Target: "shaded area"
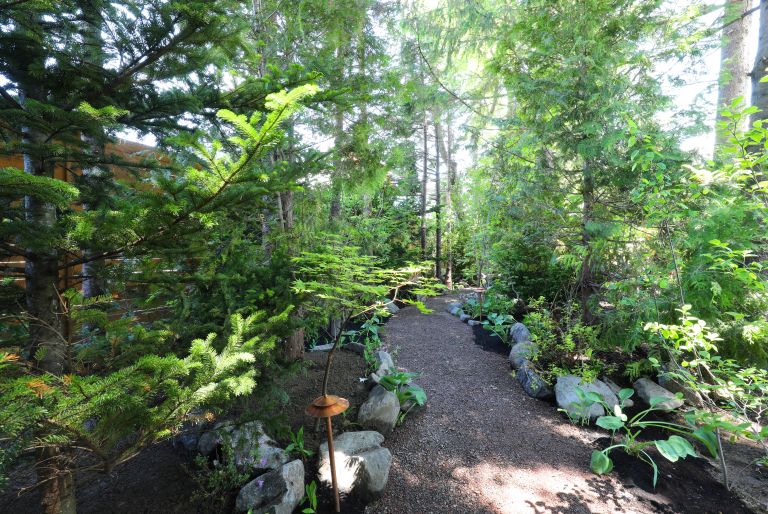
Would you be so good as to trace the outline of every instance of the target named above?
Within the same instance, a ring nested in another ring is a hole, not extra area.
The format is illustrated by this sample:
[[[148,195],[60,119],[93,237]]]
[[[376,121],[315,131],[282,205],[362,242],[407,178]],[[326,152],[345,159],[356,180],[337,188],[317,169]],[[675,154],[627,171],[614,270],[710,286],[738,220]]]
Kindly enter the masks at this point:
[[[94,473],[80,474],[78,478],[77,505],[79,514],[213,514],[201,506],[191,498],[198,488],[186,469],[194,469],[193,454],[181,445],[167,441],[148,448],[109,475]],[[283,378],[277,385],[285,391],[287,404],[270,410],[269,414],[276,417],[267,424],[273,431],[287,424],[295,433],[301,425],[305,427],[306,445],[314,450],[325,440],[325,431],[314,432],[314,420],[304,413],[304,409],[320,392],[327,352],[315,352],[306,354],[305,367]],[[347,415],[333,418],[336,430],[355,429],[350,420],[356,419],[356,411],[367,396],[367,392],[359,381],[365,370],[364,358],[351,352],[341,351],[335,355],[329,386],[329,390],[350,400],[351,407]],[[0,513],[31,514],[40,512],[39,495],[36,490],[18,498],[12,491],[0,496]],[[35,475],[30,462],[19,467],[11,476],[14,489],[35,485]],[[258,413],[275,400],[253,395],[239,405],[237,410]],[[316,478],[317,464],[314,456],[305,463],[307,483]],[[332,498],[327,488],[318,488],[318,496],[323,505],[332,505]],[[361,512],[364,505],[344,499],[346,512]],[[289,442],[286,432],[275,436],[284,446]]]
[[[386,343],[397,356],[398,366],[423,373],[417,381],[430,395],[426,410],[408,419],[384,444],[393,451],[394,461],[387,489],[382,499],[366,508],[369,514],[432,513],[546,513],[749,512],[734,495],[722,492],[720,484],[701,471],[685,489],[674,486],[647,492],[633,482],[632,476],[617,472],[600,478],[588,470],[593,445],[605,432],[569,424],[551,404],[534,400],[525,395],[510,372],[506,348],[496,347],[486,335],[482,328],[468,326],[446,312],[444,306],[455,298],[445,296],[428,302],[434,313],[425,316],[410,308],[397,313],[388,324]],[[660,479],[685,483],[687,468],[669,465],[672,476]],[[685,464],[695,467],[708,464],[698,461]]]

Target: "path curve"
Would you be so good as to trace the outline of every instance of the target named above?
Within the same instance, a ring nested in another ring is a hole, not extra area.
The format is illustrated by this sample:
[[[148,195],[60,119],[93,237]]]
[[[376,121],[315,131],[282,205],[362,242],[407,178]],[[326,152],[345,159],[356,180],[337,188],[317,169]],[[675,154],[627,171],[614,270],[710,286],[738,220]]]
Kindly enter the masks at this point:
[[[658,512],[652,499],[644,499],[637,487],[630,490],[614,477],[597,477],[587,470],[593,441],[602,435],[597,431],[568,425],[552,405],[527,397],[511,374],[506,355],[485,350],[475,343],[473,329],[446,312],[446,305],[456,297],[442,296],[427,302],[433,313],[424,316],[414,308],[401,309],[386,325],[385,340],[399,367],[422,373],[417,381],[428,393],[427,410],[410,418],[385,441],[394,456],[388,485],[382,499],[368,506],[366,512],[371,514],[546,513],[635,513]]]

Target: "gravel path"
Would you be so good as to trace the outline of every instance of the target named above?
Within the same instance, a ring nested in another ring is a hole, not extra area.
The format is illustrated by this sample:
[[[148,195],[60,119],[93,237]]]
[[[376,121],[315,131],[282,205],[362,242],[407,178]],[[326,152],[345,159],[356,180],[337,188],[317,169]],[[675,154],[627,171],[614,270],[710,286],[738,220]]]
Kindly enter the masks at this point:
[[[569,425],[551,404],[528,398],[511,375],[506,357],[475,344],[471,328],[446,312],[445,305],[456,298],[445,296],[430,300],[431,315],[422,315],[413,307],[400,311],[386,324],[386,342],[399,367],[423,373],[417,381],[428,393],[427,410],[410,418],[385,441],[395,457],[384,497],[367,507],[369,514],[522,513],[600,513],[618,512],[635,513],[658,512],[660,505],[637,488],[630,489],[613,477],[597,477],[588,471],[592,441],[601,435],[595,431]]]

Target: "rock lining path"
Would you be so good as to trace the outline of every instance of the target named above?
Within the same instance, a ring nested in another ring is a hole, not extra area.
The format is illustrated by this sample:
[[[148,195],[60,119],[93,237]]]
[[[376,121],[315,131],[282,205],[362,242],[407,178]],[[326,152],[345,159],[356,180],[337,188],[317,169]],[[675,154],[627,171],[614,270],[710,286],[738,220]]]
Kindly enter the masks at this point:
[[[589,472],[588,467],[593,441],[604,434],[595,430],[572,426],[566,422],[551,404],[528,398],[511,374],[506,355],[486,350],[476,344],[472,328],[446,312],[446,305],[457,297],[445,296],[428,301],[432,314],[422,315],[414,307],[401,310],[386,324],[386,343],[398,367],[421,372],[418,382],[428,393],[427,410],[410,418],[383,443],[395,457],[383,498],[367,507],[366,514],[519,513],[638,513],[668,511],[655,498],[645,497],[643,489],[623,485],[615,476],[597,477]]]

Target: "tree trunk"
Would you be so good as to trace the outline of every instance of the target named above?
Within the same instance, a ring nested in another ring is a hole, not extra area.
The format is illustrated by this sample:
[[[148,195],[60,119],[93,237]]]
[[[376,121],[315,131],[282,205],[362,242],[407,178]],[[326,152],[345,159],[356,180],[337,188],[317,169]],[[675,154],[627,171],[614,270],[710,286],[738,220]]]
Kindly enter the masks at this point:
[[[717,105],[717,123],[715,149],[721,148],[731,136],[731,132],[735,129],[737,133],[743,133],[748,127],[749,120],[745,118],[735,127],[724,129],[719,129],[719,124],[730,121],[721,114],[724,107],[729,105],[737,98],[742,97],[746,103],[749,80],[749,65],[747,61],[747,51],[751,22],[744,14],[750,7],[751,2],[747,0],[726,0],[723,19],[726,26],[723,30],[721,48],[719,85]]]
[[[751,118],[751,123],[761,120],[768,120],[768,82],[760,82],[761,79],[768,74],[768,0],[761,0],[757,53],[753,69],[751,73],[752,89],[752,95],[751,104],[761,109],[761,112],[754,113]]]
[[[99,68],[103,67],[106,58],[101,34],[102,28],[102,14],[103,6],[100,0],[83,3],[83,27],[84,45],[88,51],[87,58],[90,63]],[[100,253],[87,246],[83,251],[83,257],[87,260],[82,266],[82,293],[85,298],[92,298],[105,294],[107,289],[104,279],[105,260],[101,258],[93,258]],[[102,168],[96,163],[82,168],[82,179],[90,198],[82,206],[84,210],[94,210],[102,206],[107,193],[104,189],[109,171]],[[88,148],[89,154],[93,156],[95,161],[103,161],[105,150],[103,142],[104,133],[96,134],[83,134],[82,139]],[[89,331],[89,326],[84,326],[85,331]]]
[[[591,258],[592,256],[592,238],[589,229],[589,225],[593,219],[594,201],[594,178],[592,172],[591,162],[585,163],[582,175],[582,196],[583,200],[582,223],[582,243],[585,253],[582,261],[579,285],[580,298],[582,309],[582,318],[585,323],[590,323],[593,319],[590,307],[591,298],[593,294],[592,282],[593,280],[593,274]]]
[[[425,110],[423,124],[423,165],[421,189],[421,194],[420,217],[421,222],[420,229],[420,235],[421,253],[422,259],[426,259],[427,237],[426,217],[427,199],[428,171],[428,133],[427,116]]]
[[[436,142],[435,149],[435,178],[436,200],[435,215],[436,213],[436,238],[435,242],[436,246],[435,253],[435,272],[437,280],[442,281],[442,223],[441,200],[440,167],[440,157],[439,146]],[[440,137],[440,129],[439,122],[435,122],[435,142],[439,141]]]
[[[342,178],[341,176],[344,164],[342,155],[344,143],[344,122],[343,113],[340,107],[337,107],[335,123],[335,143],[336,155],[334,165],[335,171],[332,180],[332,194],[329,217],[332,222],[339,219],[341,215]]]
[[[41,505],[44,514],[76,514],[76,502],[74,477],[71,471],[71,465],[67,457],[54,448],[49,447],[40,451],[35,466],[39,482],[41,486]]]
[[[63,308],[58,291],[59,283],[59,257],[57,249],[51,248],[47,250],[27,249],[25,253],[25,291],[27,310],[30,317],[28,351],[30,357],[42,371],[61,376],[69,370],[69,347],[63,333]],[[45,514],[74,514],[76,510],[73,476],[67,465],[68,461],[56,447],[47,447],[39,452],[36,461],[37,482],[42,490],[41,505]],[[25,148],[23,158],[25,172],[33,176],[53,178],[54,174],[54,162],[45,155],[38,155],[39,149],[45,146],[46,136],[30,127],[22,127],[22,137]],[[28,196],[23,199],[26,222],[44,229],[53,229],[57,221],[56,207],[33,196]],[[22,103],[29,99],[45,102],[45,92],[38,88],[31,88],[20,93]]]
[[[457,173],[457,167],[456,163],[453,159],[453,147],[452,120],[449,112],[447,116],[445,130],[439,133],[439,138],[437,142],[443,162],[447,163],[448,171],[448,186],[445,192],[445,202],[446,238],[445,249],[446,253],[445,270],[445,285],[452,290],[453,286],[453,225],[456,214],[455,210],[453,193],[455,188]]]

